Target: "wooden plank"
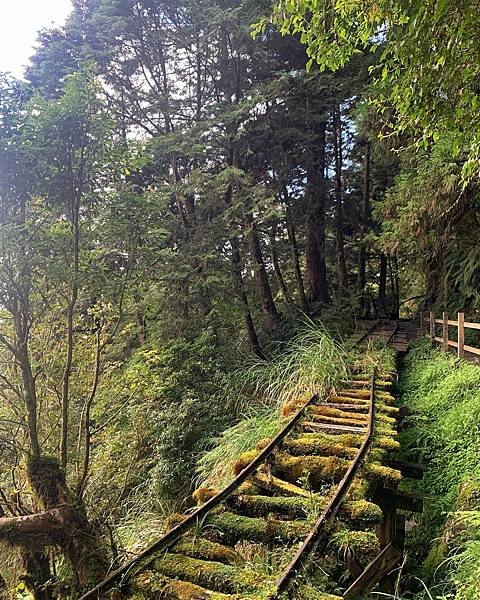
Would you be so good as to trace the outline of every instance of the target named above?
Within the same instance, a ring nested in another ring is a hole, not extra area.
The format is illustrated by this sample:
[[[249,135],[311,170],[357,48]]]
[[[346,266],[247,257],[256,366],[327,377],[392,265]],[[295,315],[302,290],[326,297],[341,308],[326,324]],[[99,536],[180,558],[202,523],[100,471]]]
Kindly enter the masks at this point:
[[[480,349],[466,345],[464,345],[464,351],[467,352],[477,355],[480,355]]]
[[[466,322],[464,324],[465,328],[472,329],[480,330],[480,323]]]
[[[342,403],[328,402],[328,407],[334,408],[345,411],[346,412],[357,412],[361,409],[368,409],[368,403],[362,404],[348,404]],[[363,414],[365,413],[360,413]]]
[[[327,431],[333,434],[352,433],[367,433],[367,428],[351,426],[330,424],[326,423],[306,422],[303,426],[304,429],[315,432]]]
[[[423,464],[408,462],[404,462],[392,460],[393,461],[389,461],[389,466],[400,471],[404,477],[418,480],[423,479],[424,473],[424,466]]]
[[[458,314],[458,320],[457,351],[457,358],[464,358],[464,312]]]
[[[477,355],[480,355],[480,349],[466,345],[464,345],[464,352],[466,352]],[[453,348],[458,348],[458,343],[452,340],[448,340],[448,346],[455,347]],[[444,342],[442,338],[437,337],[436,336],[435,341],[442,342]]]
[[[434,313],[430,311],[430,336],[432,344],[433,346],[435,339],[435,322]]]
[[[417,494],[384,488],[378,488],[375,492],[373,501],[381,506],[389,505],[393,505],[402,510],[410,512],[419,513],[423,513],[423,497]]]
[[[395,567],[402,557],[402,552],[395,544],[391,543],[381,551],[381,552],[365,569],[361,575],[353,582],[343,595],[344,600],[351,600],[362,597],[374,588],[377,583]]]
[[[448,344],[449,340],[448,335],[449,334],[448,329],[448,316],[446,312],[443,312],[443,329],[442,327],[443,335],[443,348],[446,352],[448,349]]]

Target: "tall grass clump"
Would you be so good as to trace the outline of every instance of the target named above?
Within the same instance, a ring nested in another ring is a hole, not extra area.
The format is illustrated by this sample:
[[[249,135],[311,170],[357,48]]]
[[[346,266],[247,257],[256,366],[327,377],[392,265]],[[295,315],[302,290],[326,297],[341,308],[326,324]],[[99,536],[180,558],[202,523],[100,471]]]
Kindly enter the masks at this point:
[[[396,355],[395,351],[390,347],[385,345],[384,341],[373,337],[358,345],[353,347],[348,350],[349,361],[352,369],[358,372],[369,373],[376,369],[379,375],[382,376],[395,373],[396,369],[395,359]]]
[[[233,466],[242,452],[252,449],[261,439],[274,437],[283,425],[280,410],[283,405],[293,400],[305,399],[314,394],[325,395],[339,380],[348,376],[347,355],[344,349],[329,333],[324,326],[308,320],[299,332],[276,354],[269,360],[253,359],[240,371],[234,375],[239,395],[246,396],[252,399],[250,405],[246,406],[242,420],[225,431],[218,437],[209,440],[210,449],[197,462],[198,484],[220,487],[231,481]]]
[[[281,430],[282,423],[275,407],[262,406],[255,409],[250,409],[249,413],[240,422],[224,431],[219,437],[210,439],[211,449],[201,456],[197,464],[197,484],[206,485],[218,488],[225,486],[233,477],[233,466],[242,453],[253,448],[261,439],[273,437]]]
[[[280,352],[267,361],[255,358],[251,360],[239,374],[239,381],[244,390],[249,390],[252,395],[265,404],[278,406],[290,401],[315,394],[324,395],[340,380],[348,376],[348,359],[346,351],[341,343],[337,342],[323,325],[312,321],[308,320],[297,334],[284,346]]]

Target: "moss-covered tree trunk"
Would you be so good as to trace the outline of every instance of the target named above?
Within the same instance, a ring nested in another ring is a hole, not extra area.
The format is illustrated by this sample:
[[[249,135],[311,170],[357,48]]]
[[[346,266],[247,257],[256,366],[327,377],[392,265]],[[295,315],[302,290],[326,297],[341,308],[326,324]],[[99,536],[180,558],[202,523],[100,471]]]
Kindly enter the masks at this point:
[[[108,558],[105,550],[102,546],[98,533],[87,518],[85,507],[72,493],[67,486],[64,473],[55,458],[34,458],[29,459],[27,470],[28,481],[41,512],[29,515],[4,518],[0,518],[0,539],[20,547],[24,556],[29,588],[38,588],[39,580],[43,584],[48,565],[40,559],[45,548],[51,546],[60,547],[71,565],[75,587],[80,589],[94,584],[106,574],[108,567]],[[40,595],[39,600],[49,597]]]

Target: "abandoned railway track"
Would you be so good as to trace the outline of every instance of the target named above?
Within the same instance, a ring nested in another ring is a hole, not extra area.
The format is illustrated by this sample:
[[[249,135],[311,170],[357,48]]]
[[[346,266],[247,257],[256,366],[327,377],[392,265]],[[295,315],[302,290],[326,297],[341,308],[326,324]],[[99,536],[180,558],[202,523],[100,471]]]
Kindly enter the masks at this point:
[[[353,375],[326,398],[315,396],[300,404],[292,403],[283,408],[289,421],[275,438],[261,441],[254,449],[240,456],[235,466],[236,475],[232,482],[219,492],[206,488],[199,488],[194,495],[200,505],[190,515],[172,515],[168,532],[131,561],[114,571],[102,582],[82,596],[80,600],[100,598],[115,587],[121,597],[143,600],[155,597],[177,600],[275,600],[281,597],[296,597],[298,585],[308,585],[313,555],[315,560],[313,579],[321,573],[321,591],[314,597],[322,600],[351,599],[372,588],[397,564],[402,555],[401,538],[391,517],[392,496],[401,477],[400,465],[388,466],[388,452],[396,448],[397,409],[390,391],[391,379],[374,371]],[[267,548],[271,556],[281,556],[274,569],[270,563],[268,572],[258,572],[245,555],[245,549],[250,544],[254,549]],[[388,503],[382,506],[382,490],[391,490]],[[388,337],[389,343],[399,331],[397,325]]]

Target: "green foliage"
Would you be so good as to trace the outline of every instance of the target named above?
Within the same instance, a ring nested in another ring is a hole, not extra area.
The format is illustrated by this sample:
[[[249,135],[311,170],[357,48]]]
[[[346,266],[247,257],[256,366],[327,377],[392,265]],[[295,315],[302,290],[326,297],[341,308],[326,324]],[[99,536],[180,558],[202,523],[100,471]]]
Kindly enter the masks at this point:
[[[467,160],[463,167],[463,179],[479,176],[478,163],[480,148],[478,81],[480,64],[478,44],[479,24],[477,6],[468,0],[436,0],[405,2],[390,0],[359,2],[337,2],[309,0],[281,0],[275,3],[271,18],[264,18],[253,30],[259,34],[271,21],[278,26],[282,34],[298,34],[310,57],[307,69],[316,61],[322,70],[328,68],[336,70],[342,67],[358,52],[366,50],[380,54],[379,63],[375,68],[377,92],[374,102],[382,114],[394,109],[389,125],[391,134],[405,133],[416,136],[418,143],[436,142],[446,131],[453,134],[452,154],[457,157],[462,146],[467,148]]]
[[[461,169],[465,157],[454,161],[451,150],[454,136],[447,134],[428,151],[410,152],[402,154],[402,168],[393,186],[388,190],[385,200],[376,206],[378,219],[383,224],[379,244],[387,253],[400,252],[405,293],[409,297],[418,297],[430,304],[436,303],[453,311],[459,310],[467,311],[478,304],[479,267],[478,220],[480,195],[478,185],[472,181],[467,187],[463,186]],[[423,272],[427,277],[418,277]]]
[[[414,543],[412,547],[418,566],[430,551],[420,576],[440,580],[445,591],[457,600],[474,599],[478,590],[478,575],[480,567],[478,513],[480,497],[478,493],[480,450],[479,423],[480,389],[480,371],[477,366],[460,361],[440,350],[431,350],[428,341],[420,340],[406,359],[405,370],[399,382],[402,402],[413,411],[410,425],[402,434],[402,455],[413,460],[421,451],[426,467],[424,480],[418,483],[418,490],[426,494],[424,514],[421,521],[413,531]],[[418,552],[423,547],[423,557]]]

